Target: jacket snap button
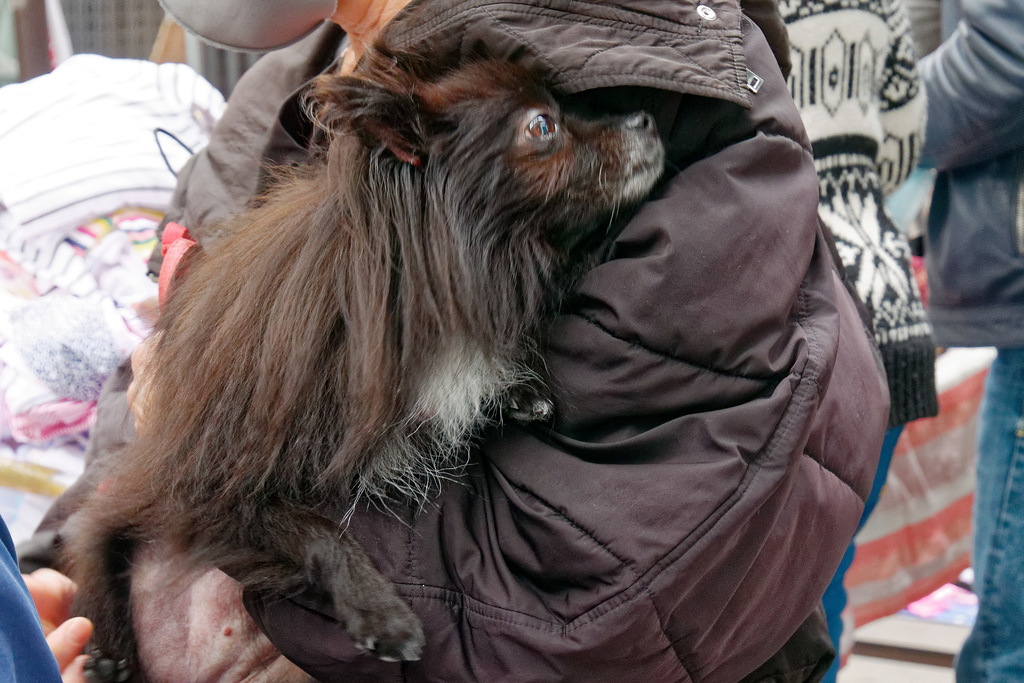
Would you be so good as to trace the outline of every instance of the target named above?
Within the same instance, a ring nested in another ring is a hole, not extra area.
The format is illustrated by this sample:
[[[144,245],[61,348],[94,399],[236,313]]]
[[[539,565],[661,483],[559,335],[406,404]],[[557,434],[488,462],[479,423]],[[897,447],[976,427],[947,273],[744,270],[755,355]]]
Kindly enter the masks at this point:
[[[704,19],[710,21],[715,20],[717,17],[715,10],[708,6],[704,5],[698,5],[697,10],[698,14]]]

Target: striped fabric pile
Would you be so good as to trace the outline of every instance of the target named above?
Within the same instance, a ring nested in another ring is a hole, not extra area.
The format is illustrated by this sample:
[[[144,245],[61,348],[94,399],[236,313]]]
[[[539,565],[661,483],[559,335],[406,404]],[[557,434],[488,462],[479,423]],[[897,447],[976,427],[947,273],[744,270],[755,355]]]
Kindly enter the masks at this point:
[[[188,66],[79,54],[62,63],[53,73],[26,82],[0,88],[0,510],[17,542],[28,536],[53,497],[81,472],[84,447],[101,383],[149,332],[137,312],[139,306],[156,295],[156,286],[146,274],[146,259],[156,243],[155,232],[176,184],[175,170],[208,141],[225,103],[218,91]]]

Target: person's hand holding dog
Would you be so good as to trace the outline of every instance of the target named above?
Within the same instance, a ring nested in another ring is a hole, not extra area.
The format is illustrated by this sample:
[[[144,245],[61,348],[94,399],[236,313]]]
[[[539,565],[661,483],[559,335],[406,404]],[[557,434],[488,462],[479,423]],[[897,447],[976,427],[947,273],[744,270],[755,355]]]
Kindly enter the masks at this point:
[[[127,400],[135,419],[136,429],[140,429],[146,419],[146,385],[145,381],[147,365],[158,342],[158,334],[149,337],[136,348],[131,357],[131,363],[133,378],[127,389]]]
[[[61,671],[63,683],[86,683],[83,667],[87,658],[82,652],[92,633],[93,627],[90,621],[82,617],[70,617],[70,611],[76,588],[75,584],[67,577],[51,569],[40,569],[22,577],[37,608],[47,642]]]

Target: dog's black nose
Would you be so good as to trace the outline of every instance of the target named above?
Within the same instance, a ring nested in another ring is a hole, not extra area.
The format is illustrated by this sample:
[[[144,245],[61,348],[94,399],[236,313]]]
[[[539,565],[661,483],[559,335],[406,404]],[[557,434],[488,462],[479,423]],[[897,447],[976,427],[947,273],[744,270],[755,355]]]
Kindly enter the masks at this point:
[[[625,126],[630,129],[637,130],[653,130],[655,126],[653,117],[648,113],[644,111],[639,111],[628,116],[625,122]]]

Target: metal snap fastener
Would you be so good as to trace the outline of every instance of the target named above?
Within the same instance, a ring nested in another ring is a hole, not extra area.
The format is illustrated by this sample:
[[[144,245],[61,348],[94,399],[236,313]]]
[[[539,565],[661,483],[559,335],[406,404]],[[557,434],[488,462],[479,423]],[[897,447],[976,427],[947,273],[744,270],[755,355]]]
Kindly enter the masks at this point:
[[[697,10],[698,14],[704,19],[710,21],[717,19],[717,14],[714,9],[708,6],[704,5],[698,5]]]

